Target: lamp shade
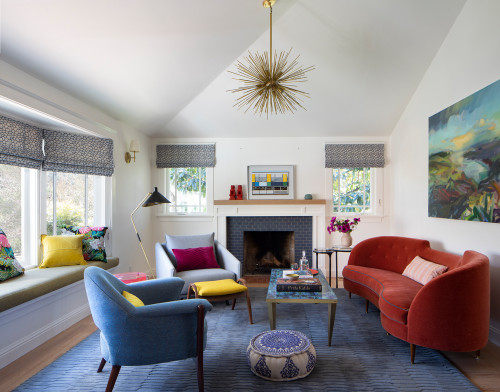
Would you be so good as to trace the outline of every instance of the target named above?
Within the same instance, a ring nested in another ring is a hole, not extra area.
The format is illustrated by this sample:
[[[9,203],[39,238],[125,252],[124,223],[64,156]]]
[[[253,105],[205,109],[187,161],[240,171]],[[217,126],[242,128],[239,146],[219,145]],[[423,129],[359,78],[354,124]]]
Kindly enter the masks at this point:
[[[130,151],[133,152],[140,152],[140,144],[138,140],[131,140],[130,147]]]
[[[155,186],[154,190],[144,203],[143,202],[142,207],[148,207],[160,204],[171,203],[168,199],[163,196],[157,189]]]

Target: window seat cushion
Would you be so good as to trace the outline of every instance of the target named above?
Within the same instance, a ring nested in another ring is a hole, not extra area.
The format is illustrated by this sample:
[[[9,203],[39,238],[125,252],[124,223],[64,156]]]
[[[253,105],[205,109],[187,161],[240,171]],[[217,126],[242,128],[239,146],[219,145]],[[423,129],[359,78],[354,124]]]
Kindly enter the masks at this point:
[[[71,284],[84,279],[84,269],[90,266],[97,266],[104,269],[111,269],[119,264],[119,258],[108,258],[106,263],[98,261],[89,261],[87,265],[75,265],[41,269],[37,268],[26,270],[24,274],[0,283],[0,312],[4,311]]]

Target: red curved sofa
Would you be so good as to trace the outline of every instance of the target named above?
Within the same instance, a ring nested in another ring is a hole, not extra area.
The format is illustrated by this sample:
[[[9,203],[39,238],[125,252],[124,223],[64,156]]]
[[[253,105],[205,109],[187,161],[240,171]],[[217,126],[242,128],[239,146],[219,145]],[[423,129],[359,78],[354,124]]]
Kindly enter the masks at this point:
[[[383,236],[365,240],[356,245],[351,252],[347,266],[343,269],[344,287],[349,293],[357,294],[365,299],[373,304],[380,310],[381,324],[388,333],[400,339],[410,343],[411,362],[414,363],[416,345],[438,350],[459,352],[474,351],[479,355],[479,350],[485,346],[488,340],[490,313],[490,289],[489,260],[484,254],[468,250],[461,256],[431,249],[427,240],[393,236]],[[448,271],[436,277],[424,285],[402,275],[405,268],[416,256],[448,267]]]

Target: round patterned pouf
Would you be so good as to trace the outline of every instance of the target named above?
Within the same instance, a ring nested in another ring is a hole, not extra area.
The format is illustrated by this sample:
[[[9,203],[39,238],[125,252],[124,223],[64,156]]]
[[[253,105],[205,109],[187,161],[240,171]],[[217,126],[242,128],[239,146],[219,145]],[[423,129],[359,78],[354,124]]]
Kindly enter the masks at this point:
[[[247,349],[247,359],[253,373],[258,376],[265,379],[275,381],[289,381],[305,377],[310,374],[316,363],[316,352],[314,347],[307,336],[300,332],[292,330],[273,330],[263,332],[252,338]]]

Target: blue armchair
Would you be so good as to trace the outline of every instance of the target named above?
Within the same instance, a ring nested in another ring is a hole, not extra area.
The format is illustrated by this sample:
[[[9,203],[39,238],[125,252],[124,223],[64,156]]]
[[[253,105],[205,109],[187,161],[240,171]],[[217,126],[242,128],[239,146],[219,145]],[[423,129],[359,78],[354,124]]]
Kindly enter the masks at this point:
[[[204,315],[213,308],[208,301],[202,299],[178,300],[185,281],[179,278],[158,279],[130,284],[125,284],[108,272],[100,268],[92,266],[86,269],[84,275],[85,285],[93,320],[101,332],[100,336],[102,360],[97,372],[101,372],[107,361],[112,365],[106,391],[112,391],[120,370],[121,366],[146,365],[197,357],[198,377],[198,384],[200,392],[204,390],[203,372],[203,352],[205,348],[207,327]],[[142,300],[145,306],[136,307],[121,294],[125,290]]]

